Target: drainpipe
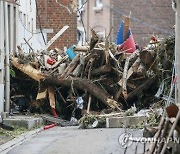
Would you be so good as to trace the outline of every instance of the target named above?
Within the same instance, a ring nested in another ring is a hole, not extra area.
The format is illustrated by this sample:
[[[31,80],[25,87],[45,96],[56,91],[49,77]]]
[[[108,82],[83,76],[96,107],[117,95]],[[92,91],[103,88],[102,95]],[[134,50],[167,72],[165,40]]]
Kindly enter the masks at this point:
[[[4,113],[4,2],[2,1],[0,1],[0,115],[3,111]]]
[[[8,114],[9,113],[10,101],[10,76],[9,61],[9,30],[8,26],[9,28],[8,12],[8,5],[6,1],[4,4],[5,8],[4,6],[5,10],[4,11],[5,27],[5,110]]]
[[[178,80],[177,84],[178,92],[178,96],[177,100],[178,98],[177,102],[179,103],[180,99],[180,0],[176,0],[176,8],[175,17],[176,15],[175,20],[175,54],[177,62],[177,70]]]
[[[87,38],[88,43],[90,39],[90,35],[89,26],[90,26],[89,23],[89,16],[90,12],[88,11],[90,11],[89,6],[90,4],[88,0],[87,3],[87,26],[86,24],[87,28],[87,35],[86,33],[87,37]]]

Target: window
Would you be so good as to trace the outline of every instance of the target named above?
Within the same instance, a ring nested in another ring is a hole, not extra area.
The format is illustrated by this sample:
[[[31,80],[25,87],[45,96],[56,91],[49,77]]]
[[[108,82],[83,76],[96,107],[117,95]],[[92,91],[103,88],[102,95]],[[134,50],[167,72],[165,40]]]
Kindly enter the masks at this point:
[[[93,10],[96,12],[100,12],[102,9],[103,8],[103,4],[102,0],[95,0],[95,7],[93,7]]]
[[[103,5],[102,0],[96,0],[96,7],[103,7]]]

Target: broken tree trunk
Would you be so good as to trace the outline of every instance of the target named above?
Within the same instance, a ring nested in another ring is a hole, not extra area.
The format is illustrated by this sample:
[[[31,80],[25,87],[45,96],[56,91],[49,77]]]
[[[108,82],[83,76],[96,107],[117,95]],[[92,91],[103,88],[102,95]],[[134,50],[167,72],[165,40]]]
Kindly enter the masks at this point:
[[[126,97],[127,99],[127,79],[135,72],[136,72],[139,66],[140,62],[140,58],[138,57],[129,70],[127,72],[129,62],[126,67],[126,62],[125,64],[122,81],[122,91],[123,89],[122,93],[125,99]]]
[[[109,60],[110,58],[108,50],[109,52],[109,41],[107,36],[105,43],[105,51],[104,49],[105,54],[105,58],[106,64],[109,64]]]
[[[90,47],[88,46],[75,46],[74,49],[74,51],[79,52],[85,52],[89,51]]]
[[[127,78],[127,79],[131,76],[133,72],[133,68],[131,67],[132,68],[128,70],[129,66],[129,63],[131,59],[137,59],[138,55],[139,57],[139,53],[140,52],[136,51],[134,53],[129,56],[126,60],[124,68],[123,77],[118,83],[121,87],[122,86],[122,82],[123,78]]]
[[[55,108],[55,95],[54,88],[52,86],[48,86],[48,90],[49,100],[50,105],[54,110]]]
[[[37,100],[41,99],[45,99],[47,95],[47,86],[42,84],[40,83],[42,82],[39,82],[39,86],[38,93],[36,99]]]
[[[156,79],[156,77],[151,77],[151,78],[147,80],[141,85],[134,90],[128,94],[127,99],[131,99],[132,98],[142,91],[143,90],[147,89],[153,84]]]
[[[92,98],[91,93],[89,96],[87,110],[87,114],[89,114],[91,104]],[[88,80],[92,79],[91,78],[91,74],[92,68],[94,62],[94,58],[93,61],[92,60],[91,64],[89,68],[88,75]]]
[[[140,54],[140,58],[142,63],[146,66],[151,66],[153,64],[155,57],[155,51],[153,50],[149,50],[145,49],[141,51]]]
[[[37,81],[41,81],[40,80],[45,78],[45,77],[41,72],[34,68],[30,65],[29,64],[23,65],[25,64],[19,64],[18,62],[18,58],[13,58],[12,57],[11,62],[13,65],[15,67],[21,71],[26,74],[33,79]]]
[[[109,94],[90,81],[86,79],[82,79],[78,78],[74,79],[66,78],[67,79],[57,78],[52,78],[50,77],[45,80],[48,84],[55,84],[65,86],[69,86],[67,87],[73,86],[75,88],[82,90],[87,90],[90,94],[94,96],[101,101],[106,105],[111,108],[121,110],[120,108],[122,108],[122,104],[112,99]]]
[[[66,78],[76,67],[78,64],[79,59],[80,61],[80,55],[79,54],[77,55],[76,56],[73,60],[68,66],[65,70],[63,74],[61,76],[62,78]]]
[[[92,29],[91,30],[92,36],[90,42],[90,50],[92,50],[95,46],[99,39],[99,38],[96,32]]]
[[[146,70],[144,64],[142,63],[141,62],[137,70],[137,74],[139,75],[143,75],[144,74]]]
[[[104,65],[100,67],[96,69],[95,68],[92,72],[92,75],[100,75],[105,74],[111,72],[112,69],[110,65]]]

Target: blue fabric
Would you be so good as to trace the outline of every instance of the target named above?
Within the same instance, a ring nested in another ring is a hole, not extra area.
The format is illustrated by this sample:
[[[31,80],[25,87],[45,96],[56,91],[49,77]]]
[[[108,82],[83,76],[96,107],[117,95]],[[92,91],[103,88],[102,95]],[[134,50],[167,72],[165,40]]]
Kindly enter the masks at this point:
[[[70,59],[73,60],[75,58],[76,54],[74,51],[74,46],[71,46],[66,52]]]
[[[118,45],[123,43],[123,39],[124,27],[124,22],[122,19],[119,30],[116,37],[116,44]]]

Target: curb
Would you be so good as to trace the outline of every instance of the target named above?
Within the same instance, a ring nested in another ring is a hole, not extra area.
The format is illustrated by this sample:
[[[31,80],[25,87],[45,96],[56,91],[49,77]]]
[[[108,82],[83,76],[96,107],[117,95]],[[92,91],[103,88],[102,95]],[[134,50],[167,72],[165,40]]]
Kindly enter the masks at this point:
[[[17,146],[18,146],[29,139],[37,135],[43,130],[43,127],[36,129],[25,133],[20,135],[19,137],[12,139],[12,140],[5,143],[0,146],[0,152],[1,154],[5,154],[9,151]]]

